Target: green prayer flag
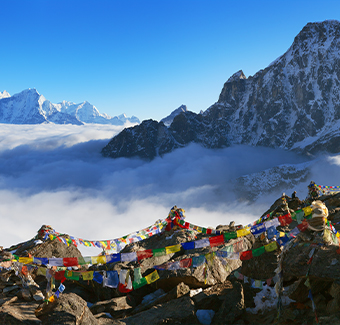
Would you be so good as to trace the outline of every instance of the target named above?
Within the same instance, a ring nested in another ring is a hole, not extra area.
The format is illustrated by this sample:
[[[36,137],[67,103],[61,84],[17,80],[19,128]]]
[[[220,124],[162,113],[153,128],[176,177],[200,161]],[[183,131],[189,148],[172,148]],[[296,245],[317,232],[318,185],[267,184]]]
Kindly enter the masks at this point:
[[[145,278],[141,278],[140,281],[141,282],[137,282],[133,281],[133,288],[136,289],[137,289],[147,284],[147,280]]]
[[[77,273],[70,271],[65,271],[65,275],[64,273],[65,278],[72,280],[80,281],[79,280],[79,273]]]
[[[153,256],[158,257],[158,256],[162,256],[166,255],[166,249],[164,248],[158,248],[160,249],[155,249],[151,250],[153,251]]]
[[[237,234],[235,230],[234,232],[224,232],[224,237],[225,241],[229,241],[228,240],[237,238]]]
[[[256,249],[253,249],[252,252],[253,257],[259,256],[263,254],[265,251],[265,247],[263,246]]]

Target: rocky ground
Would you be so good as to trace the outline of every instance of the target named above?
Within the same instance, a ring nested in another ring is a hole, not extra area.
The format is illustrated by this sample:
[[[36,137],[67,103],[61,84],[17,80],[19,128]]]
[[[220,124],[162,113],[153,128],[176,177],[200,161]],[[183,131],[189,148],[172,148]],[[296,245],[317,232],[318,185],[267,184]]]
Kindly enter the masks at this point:
[[[301,218],[297,217],[303,208],[311,203],[286,197],[288,208],[280,197],[263,215],[280,221],[288,212],[293,217],[288,224],[276,226],[275,236],[270,236],[269,230],[259,235],[251,233],[241,238],[233,238],[226,244],[178,251],[174,253],[142,259],[138,261],[122,262],[100,265],[93,265],[87,270],[133,270],[139,266],[143,278],[151,273],[157,265],[159,280],[126,293],[116,288],[106,287],[94,281],[68,279],[63,282],[66,290],[52,301],[47,301],[48,282],[46,276],[38,272],[36,267],[18,268],[12,253],[22,257],[81,257],[79,250],[72,244],[68,246],[57,240],[38,241],[35,239],[1,251],[0,296],[0,324],[75,324],[79,325],[98,324],[279,324],[340,324],[340,252],[337,237],[324,230],[317,233],[309,229],[298,232],[291,231],[304,224]],[[146,251],[208,238],[213,236],[176,227],[168,231],[124,247],[123,253]],[[329,214],[328,219],[336,230],[340,230],[340,193],[318,198],[327,206]],[[278,239],[281,232],[294,234],[285,245],[277,245],[277,249],[260,254],[254,253]],[[179,268],[173,266],[191,258],[206,255],[206,263],[199,265]],[[243,258],[218,258],[218,252],[225,246],[232,246]],[[240,228],[230,225],[218,225],[216,229],[228,234]],[[248,258],[241,254],[245,251],[252,251],[252,258]],[[57,289],[61,281],[55,280]]]

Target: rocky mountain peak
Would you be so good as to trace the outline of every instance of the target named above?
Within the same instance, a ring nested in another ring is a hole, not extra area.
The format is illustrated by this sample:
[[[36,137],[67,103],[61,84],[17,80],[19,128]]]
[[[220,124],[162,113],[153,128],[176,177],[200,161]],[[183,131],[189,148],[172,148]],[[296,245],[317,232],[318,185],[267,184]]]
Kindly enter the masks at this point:
[[[230,77],[224,85],[217,102],[209,107],[203,114],[196,114],[188,111],[182,112],[174,118],[168,131],[169,141],[175,144],[170,151],[193,142],[199,143],[208,148],[223,148],[231,145],[242,144],[253,146],[262,146],[314,153],[321,150],[334,153],[340,151],[340,132],[338,126],[340,118],[340,22],[334,20],[307,24],[295,38],[290,48],[281,56],[265,68],[259,71],[253,76],[247,78],[241,69]],[[131,142],[140,141],[141,135],[136,127]],[[157,140],[153,144],[157,153]],[[123,144],[116,142],[118,147]],[[129,156],[134,156],[130,150]]]
[[[187,112],[188,110],[186,105],[182,105],[176,109],[169,115],[161,120],[161,122],[162,122],[167,126],[171,125],[175,117],[183,112]]]
[[[244,74],[242,70],[239,70],[230,77],[227,82],[232,82],[237,81],[241,79],[241,80],[243,79],[247,79],[247,78]]]

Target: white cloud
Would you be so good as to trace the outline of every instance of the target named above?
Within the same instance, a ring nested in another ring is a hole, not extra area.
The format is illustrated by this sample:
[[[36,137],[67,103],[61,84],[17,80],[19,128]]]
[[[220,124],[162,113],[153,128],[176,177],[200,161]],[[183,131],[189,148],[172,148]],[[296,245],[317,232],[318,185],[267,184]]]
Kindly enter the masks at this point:
[[[98,125],[75,126],[67,125],[1,125],[0,129],[0,191],[1,245],[7,247],[33,237],[42,224],[49,224],[57,231],[85,239],[99,240],[112,239],[149,226],[159,219],[165,218],[173,205],[186,209],[187,221],[198,225],[215,227],[219,224],[228,224],[233,220],[239,224],[247,224],[257,219],[273,202],[277,197],[277,193],[272,193],[251,206],[238,202],[231,187],[230,180],[245,174],[252,173],[280,164],[302,162],[302,158],[286,151],[238,146],[221,150],[209,150],[196,145],[191,145],[148,163],[137,159],[111,159],[101,157],[100,152],[112,136],[120,131],[121,127]],[[313,177],[321,172],[327,181],[337,181],[340,185],[340,180],[330,176],[339,170],[339,159],[335,157],[314,164],[312,170]],[[307,190],[305,185],[300,190],[306,194]]]

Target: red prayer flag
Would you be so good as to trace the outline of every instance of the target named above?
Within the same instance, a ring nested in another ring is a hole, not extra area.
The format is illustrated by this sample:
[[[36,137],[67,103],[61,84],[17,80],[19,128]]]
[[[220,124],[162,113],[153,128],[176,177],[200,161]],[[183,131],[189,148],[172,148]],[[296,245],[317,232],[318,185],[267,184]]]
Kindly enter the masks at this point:
[[[141,251],[137,251],[137,257],[138,261],[143,259],[153,257],[153,253],[152,249],[148,249],[148,250]]]
[[[308,222],[306,220],[302,220],[304,221],[296,227],[301,231],[299,232],[301,232],[305,231],[308,227]]]
[[[212,229],[207,228],[209,229],[207,229],[207,234],[211,234],[212,233]]]
[[[187,222],[186,221],[183,227],[186,229],[189,229],[190,224]]]
[[[63,258],[63,265],[66,267],[75,266],[79,265],[78,258],[76,257],[72,257],[68,258]]]
[[[120,283],[119,282],[118,289],[121,293],[127,293],[132,291],[132,289],[128,289],[127,286],[128,285],[122,285],[124,284]]]
[[[222,235],[217,235],[219,236],[214,236],[209,238],[210,246],[212,247],[217,246],[223,244],[224,244],[224,236]]]
[[[252,254],[252,250],[247,250],[249,251],[245,251],[241,253],[240,254],[240,260],[242,261],[251,259],[253,257]]]
[[[60,272],[56,272],[55,275],[55,279],[57,280],[64,281],[65,279],[65,275],[64,277],[65,271],[58,271]]]
[[[290,224],[292,221],[291,215],[290,214],[286,214],[286,215],[281,216],[278,218],[281,225],[281,226],[285,226]]]
[[[184,259],[179,262],[180,268],[189,268],[191,266],[192,262],[192,258],[186,258],[188,259]]]

